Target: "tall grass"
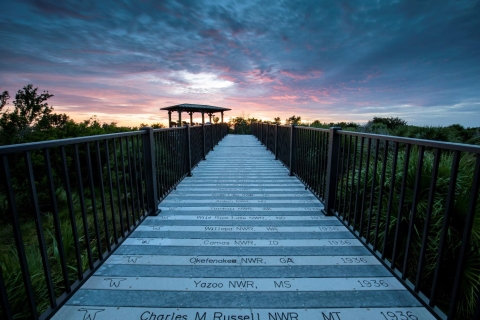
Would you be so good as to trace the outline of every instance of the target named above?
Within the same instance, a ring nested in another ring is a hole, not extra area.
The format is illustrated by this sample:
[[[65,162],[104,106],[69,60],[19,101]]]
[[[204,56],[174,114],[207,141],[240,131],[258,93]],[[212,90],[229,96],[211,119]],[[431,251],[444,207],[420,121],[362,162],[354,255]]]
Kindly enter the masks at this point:
[[[370,157],[357,146],[357,164],[355,168],[351,167],[349,176],[344,175],[338,184],[345,187],[338,189],[338,211],[345,216],[352,217],[351,224],[364,237],[365,241],[375,246],[377,250],[383,253],[386,259],[410,281],[415,284],[419,264],[423,237],[427,237],[427,244],[424,254],[425,262],[419,282],[420,291],[430,296],[439,251],[440,238],[447,210],[446,205],[451,175],[453,156],[451,152],[444,153],[440,158],[434,196],[430,209],[428,204],[434,166],[434,151],[425,150],[420,174],[417,182],[418,160],[420,153],[418,148],[412,148],[408,160],[404,148],[400,149],[395,169],[392,151],[387,149],[387,158],[384,162],[384,144],[379,144],[379,156],[374,160],[375,145]],[[475,157],[470,154],[463,154],[460,160],[459,169],[455,187],[453,208],[449,211],[446,245],[440,262],[439,285],[436,291],[438,295],[436,303],[441,309],[448,310],[454,278],[454,271],[457,265],[464,226],[474,177]],[[472,318],[480,286],[480,204],[477,203],[476,212],[465,269],[460,291],[460,301],[458,305],[458,319]],[[352,196],[358,201],[355,206],[341,200]],[[404,198],[401,204],[401,198],[403,185]],[[359,167],[360,158],[364,166]],[[386,173],[382,182],[382,172]],[[408,260],[404,259],[408,250]],[[418,188],[417,194],[415,188],[417,184]],[[404,175],[405,164],[407,171]]]

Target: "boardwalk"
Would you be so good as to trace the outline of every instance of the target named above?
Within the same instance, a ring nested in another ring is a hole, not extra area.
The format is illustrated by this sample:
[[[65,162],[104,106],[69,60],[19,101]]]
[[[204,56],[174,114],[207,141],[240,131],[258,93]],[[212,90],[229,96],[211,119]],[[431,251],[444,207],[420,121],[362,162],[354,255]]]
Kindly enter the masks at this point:
[[[149,217],[99,269],[56,315],[53,319],[89,319],[93,320],[114,319],[166,320],[264,320],[413,319],[435,319],[421,305],[352,235],[335,217],[326,217],[321,214],[322,204],[294,177],[288,177],[288,171],[252,136],[230,136],[223,140],[193,172],[193,176],[185,179],[161,204],[162,214],[156,217]]]

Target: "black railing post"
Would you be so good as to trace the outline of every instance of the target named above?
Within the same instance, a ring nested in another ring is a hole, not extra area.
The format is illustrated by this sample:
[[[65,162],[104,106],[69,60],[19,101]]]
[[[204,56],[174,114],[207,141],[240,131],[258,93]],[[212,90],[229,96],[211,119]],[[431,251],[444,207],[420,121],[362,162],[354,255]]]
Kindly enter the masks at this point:
[[[206,132],[206,128],[204,124],[201,124],[202,128],[202,136],[203,146],[202,151],[203,149],[203,153],[202,157],[203,156],[202,160],[206,160]]]
[[[295,145],[294,147],[295,133],[295,124],[293,124],[291,125],[290,136],[290,159],[289,163],[290,169],[289,176],[294,176],[294,171],[293,173],[294,167],[293,169],[294,161],[294,151]]]
[[[156,216],[162,211],[158,208],[157,187],[157,176],[155,158],[155,149],[153,129],[152,127],[145,127],[140,129],[146,132],[142,135],[143,141],[143,155],[145,164],[146,180],[146,184],[147,206],[149,215]]]
[[[259,134],[260,138],[259,139],[262,145],[263,143],[263,123],[259,123],[260,130],[259,131],[260,133]]]
[[[342,128],[336,127],[330,127],[329,137],[328,160],[327,166],[326,181],[325,199],[324,208],[322,211],[325,215],[334,215],[335,211],[334,204],[335,200],[335,196],[337,188],[337,183],[338,177],[336,176],[338,171],[339,150],[340,146],[340,135],[336,132]]]
[[[266,124],[266,137],[265,142],[266,150],[268,150],[268,139],[269,135],[268,137],[269,129],[269,124]]]
[[[186,133],[186,146],[187,150],[186,155],[186,163],[188,167],[187,174],[188,178],[192,176],[191,170],[192,166],[191,155],[191,146],[190,131],[190,127],[187,123],[187,125],[185,125]]]
[[[279,124],[277,123],[275,127],[275,141],[274,148],[275,160],[278,160],[278,130]]]
[[[208,151],[213,151],[214,149],[214,136],[213,138],[214,134],[213,126],[212,124],[208,125],[210,126],[211,134],[210,132],[211,144],[211,150]]]

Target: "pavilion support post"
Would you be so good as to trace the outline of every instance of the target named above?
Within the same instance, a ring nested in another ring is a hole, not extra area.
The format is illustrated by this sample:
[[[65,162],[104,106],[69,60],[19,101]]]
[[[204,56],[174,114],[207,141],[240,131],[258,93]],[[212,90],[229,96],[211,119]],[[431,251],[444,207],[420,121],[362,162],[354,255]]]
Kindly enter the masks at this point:
[[[212,122],[212,116],[213,114],[212,113],[208,113],[210,125]]]
[[[205,116],[204,118],[205,113],[203,111],[201,112],[202,118],[202,123],[204,126],[205,122]]]
[[[170,111],[168,111],[168,125],[170,129],[172,126],[172,121],[171,116],[172,112]]]
[[[189,112],[190,120],[190,126],[194,125],[193,124],[193,112]]]
[[[224,121],[224,111],[221,111],[221,123],[225,122]]]
[[[180,110],[178,110],[178,127],[181,127],[182,125],[182,119],[181,115],[182,111]]]

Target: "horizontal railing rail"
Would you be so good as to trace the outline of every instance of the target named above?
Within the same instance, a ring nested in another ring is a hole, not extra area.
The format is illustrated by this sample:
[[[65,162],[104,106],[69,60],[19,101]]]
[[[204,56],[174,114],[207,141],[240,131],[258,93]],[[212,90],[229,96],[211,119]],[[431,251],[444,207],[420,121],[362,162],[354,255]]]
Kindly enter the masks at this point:
[[[163,129],[144,128],[138,131],[5,146],[0,146],[0,217],[2,225],[0,255],[0,319],[48,319],[54,314],[105,260],[148,215],[155,215],[159,213],[158,205],[184,177],[191,175],[191,171],[228,132],[227,124],[209,125]]]
[[[480,319],[480,205],[479,201],[480,169],[480,146],[344,131],[339,128],[323,129],[295,126],[278,126],[275,137],[276,153],[272,151],[290,170],[290,174],[298,177],[324,204],[324,214],[337,216],[366,247],[439,319]],[[255,123],[251,125],[253,134],[261,141],[263,132],[272,125]]]

